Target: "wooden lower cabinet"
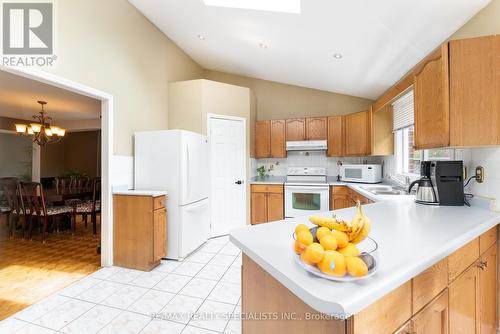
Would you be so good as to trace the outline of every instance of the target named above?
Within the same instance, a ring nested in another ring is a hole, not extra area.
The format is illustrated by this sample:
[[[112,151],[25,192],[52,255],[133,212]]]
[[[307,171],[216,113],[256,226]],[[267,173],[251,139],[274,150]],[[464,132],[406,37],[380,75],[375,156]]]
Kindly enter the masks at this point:
[[[252,225],[285,219],[284,218],[284,189],[282,185],[265,185],[260,184],[251,186],[251,223]]]
[[[480,287],[479,278],[479,268],[475,265],[470,267],[455,280],[450,286],[450,294],[449,298],[450,312],[450,327],[451,333],[479,333],[479,327],[480,323],[479,318],[479,291]]]
[[[409,333],[416,334],[445,334],[450,333],[448,319],[448,289],[444,290],[437,298],[430,303],[421,311],[414,316],[411,321],[412,325],[412,331]]]
[[[336,210],[355,206],[358,200],[360,201],[362,205],[373,203],[374,202],[367,198],[346,186],[330,186],[330,210]]]
[[[463,271],[451,281],[448,281],[450,267],[448,261],[459,253],[461,249],[400,286],[353,316],[345,320],[328,319],[303,321],[277,320],[242,320],[243,333],[283,333],[292,334],[296,333],[351,334],[384,334],[388,333],[401,334],[496,334],[498,322],[498,243],[494,242],[487,250],[477,257],[475,262]],[[299,317],[307,313],[317,313],[292,293],[257,264],[244,255],[242,270],[242,312],[254,313],[265,312],[292,312]],[[491,230],[476,239],[487,238]]]
[[[493,244],[480,258],[479,283],[480,291],[479,295],[480,311],[480,334],[490,334],[497,333],[498,317],[498,249],[497,244]]]
[[[167,241],[167,215],[165,206],[166,196],[160,196],[156,197],[148,196],[122,195],[114,195],[113,198],[113,245],[114,265],[134,269],[149,271],[160,264],[161,258],[166,257]]]

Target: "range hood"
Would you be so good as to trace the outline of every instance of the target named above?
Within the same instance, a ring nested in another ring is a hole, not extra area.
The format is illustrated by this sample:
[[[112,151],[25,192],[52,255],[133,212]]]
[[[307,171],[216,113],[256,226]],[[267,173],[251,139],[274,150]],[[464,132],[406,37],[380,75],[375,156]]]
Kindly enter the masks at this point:
[[[326,151],[327,149],[327,141],[325,140],[309,140],[307,141],[287,141],[286,144],[286,150],[289,151]]]

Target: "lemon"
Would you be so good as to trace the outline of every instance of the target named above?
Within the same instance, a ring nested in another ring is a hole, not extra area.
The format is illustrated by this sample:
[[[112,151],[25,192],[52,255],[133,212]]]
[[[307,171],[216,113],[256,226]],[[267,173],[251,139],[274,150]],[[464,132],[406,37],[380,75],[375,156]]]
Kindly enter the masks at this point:
[[[345,232],[337,231],[339,230],[334,230],[333,229],[332,234],[336,239],[338,248],[343,248],[347,246],[349,242],[349,240],[348,236]]]
[[[300,234],[298,233],[305,230],[309,231],[309,229],[307,225],[303,224],[298,224],[295,228],[295,235],[296,235]]]
[[[330,250],[326,250],[324,254],[322,261],[317,264],[318,268],[324,273],[330,275],[339,277],[343,277],[346,273],[346,264],[344,255],[343,255],[336,251]]]
[[[358,256],[360,253],[359,249],[354,244],[350,243],[347,243],[349,244],[345,247],[338,250],[339,252],[340,253],[346,256]]]
[[[357,257],[346,257],[346,260],[347,270],[349,274],[355,277],[359,277],[366,276],[368,273],[368,268],[366,264],[361,258]]]
[[[326,227],[319,227],[316,232],[316,239],[320,241],[323,236],[331,234],[331,230]]]
[[[308,230],[301,230],[297,235],[297,241],[304,246],[308,246],[312,244],[313,242],[313,237],[310,231]]]
[[[316,264],[320,262],[323,258],[324,252],[325,252],[322,246],[318,243],[313,243],[307,247],[302,253],[301,255],[301,259],[304,263],[309,264]]]
[[[336,250],[337,248],[337,241],[335,237],[333,235],[329,234],[327,235],[325,235],[321,238],[320,243],[324,248],[326,250]]]
[[[296,240],[294,242],[294,251],[295,253],[300,255],[303,251],[305,248],[305,246],[304,246]]]

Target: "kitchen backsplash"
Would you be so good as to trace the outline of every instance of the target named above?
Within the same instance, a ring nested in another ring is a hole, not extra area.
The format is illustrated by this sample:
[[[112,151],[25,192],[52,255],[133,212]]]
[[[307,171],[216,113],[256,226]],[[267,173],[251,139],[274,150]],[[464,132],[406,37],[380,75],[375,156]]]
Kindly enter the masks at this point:
[[[465,191],[477,196],[495,200],[495,210],[500,212],[500,148],[494,147],[496,148],[482,148],[460,149],[455,149],[455,160],[463,160],[467,170],[467,177],[473,176],[476,166],[483,166],[485,169],[485,180],[481,185],[473,180]],[[387,176],[395,172],[395,156],[388,156],[383,158],[384,168],[384,179],[387,180]]]
[[[324,152],[289,152],[287,158],[275,159],[277,158],[261,159],[251,159],[252,177],[257,175],[256,169],[260,166],[264,165],[268,168],[270,167],[273,169],[267,174],[274,176],[285,176],[286,174],[287,167],[323,167],[327,168],[327,174],[331,176],[336,176],[339,171],[339,161],[345,164],[360,164],[365,162],[370,163],[382,163],[382,157],[337,157],[333,158],[327,157]]]

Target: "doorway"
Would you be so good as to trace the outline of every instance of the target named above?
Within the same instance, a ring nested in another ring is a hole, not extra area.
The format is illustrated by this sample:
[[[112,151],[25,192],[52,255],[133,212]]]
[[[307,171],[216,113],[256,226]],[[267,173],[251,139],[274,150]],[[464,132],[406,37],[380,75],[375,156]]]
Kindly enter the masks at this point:
[[[209,114],[207,132],[209,140],[210,149],[211,191],[211,233],[212,237],[229,234],[230,230],[245,226],[246,222],[246,203],[247,199],[246,170],[246,118]]]
[[[12,157],[25,149],[12,149],[22,144],[28,149],[33,146],[26,155],[2,168],[1,176],[6,185],[1,193],[15,194],[18,199],[36,197],[45,212],[38,217],[31,217],[35,209],[17,212],[12,202],[8,205],[0,220],[2,230],[0,251],[3,255],[0,268],[0,276],[19,278],[17,284],[9,284],[8,298],[0,298],[0,319],[23,308],[68,285],[103,266],[112,265],[112,238],[111,185],[109,177],[112,148],[112,96],[42,71],[0,67],[0,76],[10,80],[2,80],[4,91],[18,92],[10,97],[3,95],[11,107],[2,109],[15,114],[4,116],[0,125],[10,129],[3,132],[4,149]],[[67,129],[66,134],[59,140],[49,144],[36,144],[31,136],[16,133],[14,123],[29,124],[33,114],[37,114],[39,110],[31,110],[23,104],[36,105],[37,99],[45,99],[48,94],[47,114],[54,119],[49,123]],[[79,196],[78,201],[69,205],[69,197]],[[94,108],[86,108],[83,101],[92,101]],[[42,217],[49,217],[46,224]],[[90,204],[89,212],[84,204]],[[64,109],[55,107],[64,104]],[[97,113],[90,118],[89,113]]]

